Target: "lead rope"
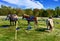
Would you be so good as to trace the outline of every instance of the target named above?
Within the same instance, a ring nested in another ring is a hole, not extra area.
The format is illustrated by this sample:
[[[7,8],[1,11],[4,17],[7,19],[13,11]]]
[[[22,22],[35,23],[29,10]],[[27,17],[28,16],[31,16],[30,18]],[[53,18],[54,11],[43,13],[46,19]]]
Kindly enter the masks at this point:
[[[15,41],[17,41],[17,29],[15,29]],[[18,23],[17,21],[16,28],[18,28]]]

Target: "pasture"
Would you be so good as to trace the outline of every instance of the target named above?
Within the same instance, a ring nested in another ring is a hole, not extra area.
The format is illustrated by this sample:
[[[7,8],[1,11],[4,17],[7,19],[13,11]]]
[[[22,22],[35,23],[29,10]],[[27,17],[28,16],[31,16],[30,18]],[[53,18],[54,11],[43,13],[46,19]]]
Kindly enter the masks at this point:
[[[27,26],[27,21],[23,19],[24,20],[20,19],[19,18],[18,26],[19,28],[17,32],[17,41],[60,41],[60,19],[58,19],[54,18],[54,31],[50,32],[44,30],[46,30],[46,24],[45,19],[46,21],[45,17],[44,19],[39,18],[38,23],[38,27],[37,28],[39,29],[35,29],[34,24],[34,22],[31,22],[30,24],[32,28],[31,30],[27,30],[25,29],[29,26]],[[0,41],[15,41],[15,33],[16,27],[14,26],[8,26],[10,25],[8,20],[4,20],[3,18],[0,18]],[[43,21],[42,22],[42,20],[43,20]]]

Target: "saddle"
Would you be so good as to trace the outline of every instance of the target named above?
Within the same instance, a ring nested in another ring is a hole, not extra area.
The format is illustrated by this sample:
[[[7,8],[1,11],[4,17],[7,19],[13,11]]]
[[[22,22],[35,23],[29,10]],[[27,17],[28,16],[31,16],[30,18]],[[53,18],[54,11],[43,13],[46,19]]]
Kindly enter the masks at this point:
[[[26,19],[32,21],[34,20],[34,16],[30,16],[30,17]]]
[[[34,18],[34,16],[30,16],[30,20],[33,20]]]

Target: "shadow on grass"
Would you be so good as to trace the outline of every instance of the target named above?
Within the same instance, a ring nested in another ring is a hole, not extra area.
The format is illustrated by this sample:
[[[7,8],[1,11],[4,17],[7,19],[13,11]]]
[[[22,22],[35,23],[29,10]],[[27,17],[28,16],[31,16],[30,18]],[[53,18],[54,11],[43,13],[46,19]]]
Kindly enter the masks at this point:
[[[49,29],[45,28],[41,28],[43,27],[35,29],[35,31],[45,32],[49,32],[47,30]]]
[[[10,25],[1,25],[0,28],[6,28],[10,27]]]

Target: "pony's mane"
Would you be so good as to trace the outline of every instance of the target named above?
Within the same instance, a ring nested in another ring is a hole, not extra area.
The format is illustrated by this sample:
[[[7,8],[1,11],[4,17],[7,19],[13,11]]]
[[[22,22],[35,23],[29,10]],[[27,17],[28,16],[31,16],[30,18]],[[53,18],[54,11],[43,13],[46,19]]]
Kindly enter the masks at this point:
[[[24,14],[24,16],[28,16],[30,15]]]

